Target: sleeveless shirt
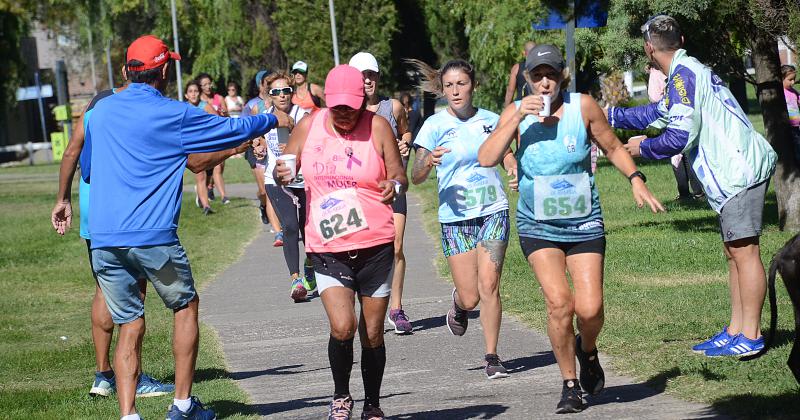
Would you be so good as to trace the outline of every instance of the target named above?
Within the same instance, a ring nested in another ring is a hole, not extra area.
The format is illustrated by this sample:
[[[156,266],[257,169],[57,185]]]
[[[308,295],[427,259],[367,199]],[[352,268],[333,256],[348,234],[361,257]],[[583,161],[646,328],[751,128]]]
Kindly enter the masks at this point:
[[[377,184],[387,177],[384,161],[375,148],[371,132],[374,113],[364,110],[354,130],[348,136],[334,133],[328,121],[328,109],[323,109],[310,116],[313,120],[301,154],[301,164],[304,172],[307,198],[305,238],[306,252],[341,252],[367,248],[394,241],[393,211],[390,205],[381,203],[382,191]]]
[[[389,123],[396,139],[398,138],[398,131],[397,122],[393,113],[392,100],[387,98],[380,101],[378,105],[378,109],[374,113],[386,119]]]
[[[518,64],[518,68],[515,80],[516,80],[515,87],[516,85],[514,100],[515,101],[521,100],[524,96],[527,96],[530,92],[528,88],[527,82],[524,76],[525,68],[525,62],[523,61]]]
[[[517,225],[520,236],[564,242],[580,242],[604,237],[604,227],[597,189],[591,171],[590,142],[581,112],[581,94],[563,92],[564,101],[562,117],[557,124],[547,125],[540,123],[537,116],[529,115],[519,124],[520,142],[516,155],[519,163],[518,170],[520,196],[517,209]],[[515,105],[519,108],[520,100]]]

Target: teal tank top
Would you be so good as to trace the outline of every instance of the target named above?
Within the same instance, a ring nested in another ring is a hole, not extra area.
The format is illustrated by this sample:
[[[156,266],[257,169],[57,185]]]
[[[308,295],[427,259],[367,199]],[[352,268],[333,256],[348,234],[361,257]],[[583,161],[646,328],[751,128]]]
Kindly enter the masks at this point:
[[[599,238],[604,235],[604,225],[597,191],[591,170],[590,143],[582,116],[580,93],[564,93],[563,116],[556,125],[547,125],[540,123],[537,116],[529,115],[519,124],[520,142],[516,155],[518,162],[519,189],[520,193],[517,210],[517,228],[520,236],[562,242],[580,242]],[[519,107],[520,101],[514,102]]]

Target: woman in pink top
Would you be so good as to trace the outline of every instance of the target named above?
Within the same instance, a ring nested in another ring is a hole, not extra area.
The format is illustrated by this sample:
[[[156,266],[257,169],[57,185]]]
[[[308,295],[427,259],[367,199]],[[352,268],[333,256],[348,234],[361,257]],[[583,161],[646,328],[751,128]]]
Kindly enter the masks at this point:
[[[230,116],[228,108],[224,97],[214,92],[212,77],[206,73],[200,73],[195,80],[200,84],[200,99],[208,103],[218,115],[225,117]],[[206,171],[207,175],[207,184],[208,198],[213,201],[215,199],[214,190],[214,185],[218,188],[222,198],[221,200],[222,204],[228,204],[230,201],[227,196],[223,176],[224,172],[225,162],[223,161],[211,170]]]
[[[795,67],[791,65],[783,65],[781,68],[784,92],[791,129],[791,134],[793,142],[796,162],[800,165],[800,94],[794,88],[797,72]]]
[[[307,199],[305,238],[306,252],[314,265],[318,289],[330,323],[328,353],[335,386],[334,396],[329,408],[329,419],[349,418],[354,403],[349,390],[349,380],[353,362],[353,338],[358,328],[362,348],[361,367],[365,393],[363,418],[383,419],[379,397],[386,356],[383,340],[383,323],[389,300],[394,259],[394,230],[392,204],[396,194],[406,191],[407,181],[395,137],[387,121],[366,110],[363,78],[360,71],[348,65],[340,65],[330,71],[325,82],[325,100],[328,106],[301,120],[292,133],[283,155],[278,159],[275,171],[275,180],[285,186],[297,170],[303,169]],[[287,155],[296,155],[295,172],[286,165]],[[356,317],[354,304],[356,293],[361,304],[360,322]]]

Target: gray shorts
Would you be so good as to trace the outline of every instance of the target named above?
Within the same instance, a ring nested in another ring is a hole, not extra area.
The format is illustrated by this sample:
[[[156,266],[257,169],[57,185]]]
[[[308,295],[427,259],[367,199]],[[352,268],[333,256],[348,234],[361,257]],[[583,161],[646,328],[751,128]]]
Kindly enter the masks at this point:
[[[722,208],[719,215],[719,220],[723,242],[729,242],[741,239],[760,236],[762,231],[762,218],[766,192],[769,184],[769,179],[740,192],[728,201]]]

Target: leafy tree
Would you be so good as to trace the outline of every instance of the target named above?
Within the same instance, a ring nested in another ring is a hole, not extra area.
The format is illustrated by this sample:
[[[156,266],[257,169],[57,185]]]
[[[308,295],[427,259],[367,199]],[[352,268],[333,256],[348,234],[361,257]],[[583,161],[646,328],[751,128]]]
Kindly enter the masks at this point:
[[[334,64],[328,2],[324,0],[296,0],[294,1],[278,1],[273,18],[276,23],[282,46],[290,63],[300,60],[308,62],[310,78],[316,83],[322,83],[328,71]],[[336,0],[334,3],[340,63],[346,64],[351,56],[360,51],[367,51],[375,56],[384,74],[392,74],[391,41],[397,31],[398,19],[394,3],[383,0]],[[394,82],[389,79],[383,79],[381,84],[384,89],[393,88]]]
[[[535,38],[531,23],[544,17],[546,11],[539,0],[509,0],[502,2],[487,0],[462,1],[454,0],[426,0],[423,4],[425,16],[432,43],[439,56],[440,62],[455,58],[464,58],[471,62],[476,68],[479,87],[476,92],[476,105],[496,111],[500,111],[511,65],[522,59],[520,52],[526,42]]]
[[[14,102],[14,92],[16,87],[22,84],[25,68],[20,49],[22,38],[27,36],[30,21],[25,10],[9,5],[1,5],[0,10],[0,57],[4,57],[0,62],[0,83],[0,110],[5,109],[7,105]],[[0,115],[6,115],[3,111]]]

